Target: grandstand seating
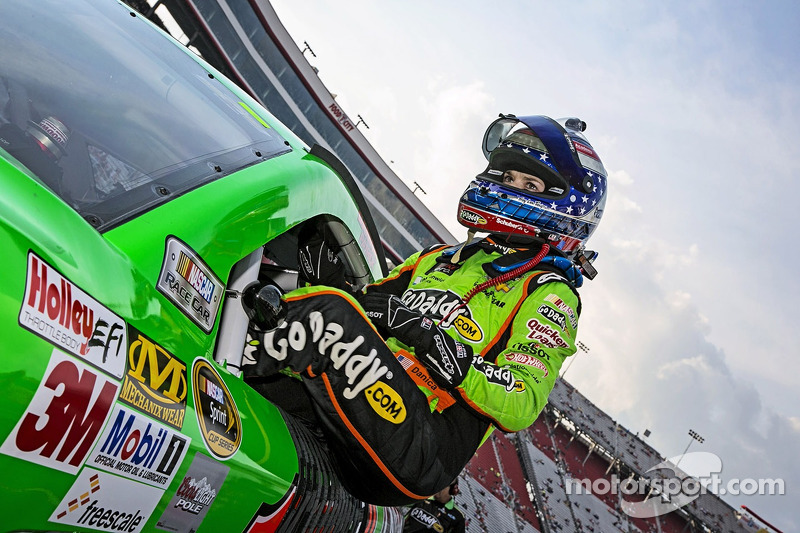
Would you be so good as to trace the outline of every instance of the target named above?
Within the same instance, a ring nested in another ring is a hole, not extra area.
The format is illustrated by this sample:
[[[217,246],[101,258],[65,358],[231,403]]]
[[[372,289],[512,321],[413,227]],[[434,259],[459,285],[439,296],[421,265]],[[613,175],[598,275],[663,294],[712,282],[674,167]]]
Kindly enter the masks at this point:
[[[545,409],[533,426],[512,436],[496,432],[484,443],[462,474],[461,492],[455,500],[466,516],[468,533],[544,532],[549,533],[583,532],[598,533],[677,533],[697,531],[727,533],[742,533],[753,530],[741,518],[741,514],[714,494],[705,494],[687,505],[653,518],[630,518],[623,510],[622,503],[646,500],[647,495],[622,494],[619,490],[602,494],[576,489],[579,481],[590,487],[595,480],[610,484],[612,480],[651,478],[666,475],[662,470],[646,471],[665,459],[641,438],[621,426],[563,379],[558,379]],[[656,493],[649,498],[660,498]]]

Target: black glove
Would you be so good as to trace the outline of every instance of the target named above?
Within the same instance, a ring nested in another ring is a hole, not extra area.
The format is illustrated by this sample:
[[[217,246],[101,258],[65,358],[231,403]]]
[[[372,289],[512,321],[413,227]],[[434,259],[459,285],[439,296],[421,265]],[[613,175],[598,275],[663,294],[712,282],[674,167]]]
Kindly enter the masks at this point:
[[[430,372],[439,385],[447,389],[455,388],[464,380],[473,360],[473,353],[471,347],[455,340],[430,319],[410,309],[396,296],[383,293],[368,293],[357,297],[366,314],[375,325],[408,346],[413,347],[415,355]]]
[[[345,279],[345,268],[336,251],[329,246],[327,241],[335,242],[331,239],[327,239],[314,229],[310,230],[303,229],[299,237],[298,257],[299,273],[300,279],[312,285],[325,285],[347,291],[351,290]]]

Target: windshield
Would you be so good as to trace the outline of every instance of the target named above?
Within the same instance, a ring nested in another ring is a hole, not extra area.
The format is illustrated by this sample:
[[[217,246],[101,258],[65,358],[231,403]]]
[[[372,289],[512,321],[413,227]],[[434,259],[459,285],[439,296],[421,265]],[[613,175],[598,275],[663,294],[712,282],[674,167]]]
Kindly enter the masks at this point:
[[[3,0],[0,4],[0,155],[10,154],[101,231],[195,187],[290,149],[281,137],[253,114],[252,110],[169,39],[129,9],[113,1],[59,0]]]

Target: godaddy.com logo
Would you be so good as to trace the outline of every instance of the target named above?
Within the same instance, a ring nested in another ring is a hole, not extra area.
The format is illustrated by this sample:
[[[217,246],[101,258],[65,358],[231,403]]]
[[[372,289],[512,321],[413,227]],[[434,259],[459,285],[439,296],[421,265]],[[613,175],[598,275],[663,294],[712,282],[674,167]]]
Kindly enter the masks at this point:
[[[644,474],[651,474],[645,477],[621,479],[615,474],[609,478],[589,479],[566,478],[565,494],[621,495],[621,509],[628,515],[635,518],[650,518],[666,514],[690,503],[701,495],[709,493],[720,495],[783,495],[785,492],[784,479],[732,479],[724,481],[719,477],[722,467],[722,461],[717,455],[707,452],[694,452],[671,458],[648,469]],[[631,500],[626,500],[624,496],[631,496]]]

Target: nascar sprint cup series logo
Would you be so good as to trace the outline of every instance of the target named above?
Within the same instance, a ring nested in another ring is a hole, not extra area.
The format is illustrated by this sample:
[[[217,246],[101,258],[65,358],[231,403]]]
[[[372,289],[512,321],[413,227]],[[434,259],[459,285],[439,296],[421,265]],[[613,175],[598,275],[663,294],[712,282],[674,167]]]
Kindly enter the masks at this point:
[[[401,299],[406,306],[415,311],[426,316],[438,319],[444,318],[439,326],[444,329],[455,327],[459,334],[470,342],[480,342],[483,338],[482,328],[473,320],[468,306],[459,307],[463,302],[459,296],[452,292],[433,289],[424,289],[422,290],[408,290],[403,294]]]

